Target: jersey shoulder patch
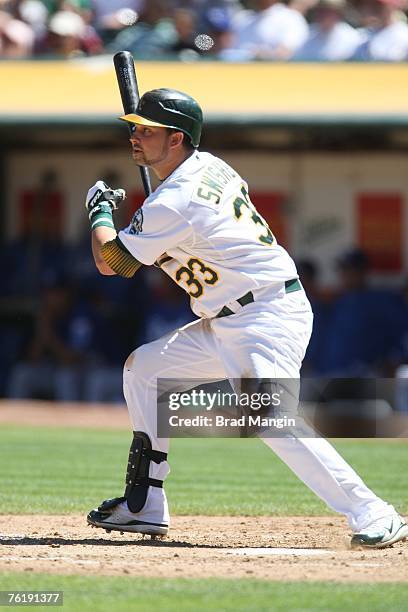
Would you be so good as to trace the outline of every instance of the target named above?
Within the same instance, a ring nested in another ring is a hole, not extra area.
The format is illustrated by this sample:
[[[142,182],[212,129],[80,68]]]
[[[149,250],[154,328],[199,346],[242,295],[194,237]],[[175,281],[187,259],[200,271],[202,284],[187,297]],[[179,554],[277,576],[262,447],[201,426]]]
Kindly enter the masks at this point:
[[[140,207],[134,214],[131,220],[129,228],[129,233],[133,235],[139,235],[143,230],[143,220],[144,220],[142,207],[141,209]]]

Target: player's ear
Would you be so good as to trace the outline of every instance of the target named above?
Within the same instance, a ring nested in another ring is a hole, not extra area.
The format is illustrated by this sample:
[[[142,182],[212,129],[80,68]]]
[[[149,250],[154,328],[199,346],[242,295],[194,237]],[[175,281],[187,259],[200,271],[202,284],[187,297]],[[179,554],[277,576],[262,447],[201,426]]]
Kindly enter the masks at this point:
[[[180,131],[175,131],[170,134],[170,146],[173,148],[180,146],[182,144],[184,137],[184,133]]]

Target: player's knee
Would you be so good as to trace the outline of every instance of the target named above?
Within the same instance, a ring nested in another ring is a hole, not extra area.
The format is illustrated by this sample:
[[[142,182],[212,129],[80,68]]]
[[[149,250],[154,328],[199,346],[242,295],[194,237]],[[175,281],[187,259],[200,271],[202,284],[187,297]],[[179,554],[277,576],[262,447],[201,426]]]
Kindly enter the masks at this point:
[[[134,363],[136,350],[135,350],[133,351],[132,351],[126,360],[124,366],[124,374],[125,372],[133,370],[133,365]]]
[[[151,356],[149,353],[148,345],[142,345],[133,351],[128,357],[124,365],[124,378],[135,375],[140,379],[149,378],[154,370],[154,365],[152,362]]]

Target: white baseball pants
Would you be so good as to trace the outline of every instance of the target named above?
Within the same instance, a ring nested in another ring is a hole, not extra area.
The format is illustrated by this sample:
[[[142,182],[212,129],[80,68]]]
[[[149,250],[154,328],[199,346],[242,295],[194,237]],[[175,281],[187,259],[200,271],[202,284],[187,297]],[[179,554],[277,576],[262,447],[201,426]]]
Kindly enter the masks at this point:
[[[153,449],[168,452],[170,440],[156,437],[157,391],[156,384],[157,378],[220,380],[224,378],[299,378],[299,371],[311,334],[313,317],[309,303],[303,290],[286,294],[283,284],[279,283],[254,292],[255,301],[245,306],[236,314],[220,318],[197,320],[151,343],[141,346],[130,355],[124,366],[124,393],[134,431],[145,431],[150,437]],[[288,466],[297,476],[331,508],[346,516],[353,531],[359,531],[371,522],[392,512],[394,508],[376,496],[331,445],[323,438],[272,437],[262,434],[262,439]],[[167,461],[158,465],[151,462],[150,477],[164,480],[170,470]]]

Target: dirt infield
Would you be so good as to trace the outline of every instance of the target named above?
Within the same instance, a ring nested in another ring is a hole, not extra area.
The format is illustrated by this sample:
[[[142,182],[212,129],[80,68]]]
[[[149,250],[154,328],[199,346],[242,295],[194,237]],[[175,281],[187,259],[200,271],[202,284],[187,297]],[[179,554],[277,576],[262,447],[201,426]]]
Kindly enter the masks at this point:
[[[0,424],[6,425],[63,427],[109,429],[130,429],[131,427],[126,406],[118,404],[105,404],[57,403],[42,401],[20,401],[0,400]]]
[[[408,582],[408,542],[397,544],[386,550],[352,550],[348,549],[349,531],[345,520],[340,517],[233,517],[180,516],[173,517],[170,535],[162,540],[153,540],[134,534],[107,533],[103,530],[87,526],[84,516],[72,515],[54,515],[16,516],[0,515],[0,571],[43,572],[61,574],[129,575],[155,577],[200,577],[257,578],[280,581],[285,580],[326,580],[346,582]],[[128,429],[129,425],[127,411],[117,406],[95,406],[72,404],[51,404],[43,402],[0,402],[0,423],[18,425],[112,428]],[[266,548],[260,554],[252,555],[255,548]],[[246,547],[246,554],[233,554]]]
[[[382,551],[348,550],[344,541],[348,531],[344,520],[330,517],[174,517],[170,535],[162,540],[153,540],[134,534],[107,533],[99,529],[87,527],[83,516],[6,516],[0,517],[0,540],[1,546],[0,571],[30,571],[67,574],[122,575],[157,577],[225,577],[234,578],[253,577],[271,580],[331,580],[345,582],[408,582],[408,544],[401,543]],[[242,547],[254,548],[285,549],[271,556],[265,553],[254,556],[244,556],[231,553]],[[290,549],[312,549],[317,555],[301,556],[301,550]]]

